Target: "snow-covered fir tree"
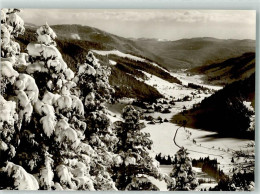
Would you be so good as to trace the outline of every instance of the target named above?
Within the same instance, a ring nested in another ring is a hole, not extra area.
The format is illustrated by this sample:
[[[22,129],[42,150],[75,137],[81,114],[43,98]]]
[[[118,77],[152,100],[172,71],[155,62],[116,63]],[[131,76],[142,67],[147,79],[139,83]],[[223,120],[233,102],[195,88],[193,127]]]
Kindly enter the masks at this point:
[[[35,177],[29,173],[20,165],[13,162],[18,154],[17,150],[20,145],[21,140],[22,124],[31,122],[31,117],[33,110],[33,106],[38,97],[38,89],[33,78],[28,75],[18,73],[19,66],[22,62],[26,63],[25,59],[26,53],[20,53],[20,45],[14,40],[17,36],[25,32],[23,20],[19,17],[18,13],[21,10],[15,9],[2,9],[1,12],[1,77],[0,114],[0,150],[1,154],[0,161],[0,177],[1,181],[0,186],[1,189],[22,189],[20,190],[29,189],[39,189],[39,185]]]
[[[254,132],[255,130],[255,111],[253,107],[251,102],[243,101],[243,104],[247,110],[247,114],[246,115],[249,119],[249,126],[247,130],[249,132]]]
[[[91,52],[87,57],[88,64],[80,65],[76,78],[73,72],[64,61],[61,54],[56,47],[55,40],[57,34],[46,24],[37,29],[37,42],[27,45],[30,63],[26,59],[27,53],[20,53],[19,49],[12,51],[20,45],[14,43],[14,37],[24,32],[22,19],[16,13],[16,9],[2,10],[6,17],[2,22],[1,81],[2,94],[0,98],[1,116],[0,120],[1,134],[1,163],[0,177],[2,181],[0,185],[1,189],[53,189],[60,190],[64,189],[79,190],[117,190],[111,176],[111,168],[118,159],[116,154],[112,152],[117,140],[111,132],[109,119],[105,116],[105,110],[103,103],[110,98],[109,92],[113,90],[108,85],[109,70],[102,69],[97,60],[91,62]],[[93,80],[93,88],[89,91],[80,92],[82,77],[86,80]],[[88,74],[88,71],[84,71],[84,65],[93,65],[95,74]]]
[[[175,178],[176,182],[176,185],[171,185],[169,186],[169,190],[183,190],[187,191],[190,190],[194,190],[194,189],[198,184],[195,171],[192,170],[192,164],[191,160],[188,156],[187,150],[182,147],[175,155],[175,157],[172,171],[170,174],[171,177]]]
[[[173,170],[172,177],[160,174],[159,163],[148,154],[152,144],[148,134],[141,131],[140,118],[139,112],[131,106],[125,107],[122,114],[123,120],[113,125],[108,117],[105,103],[113,100],[111,95],[114,91],[109,84],[110,70],[108,66],[102,66],[92,52],[88,53],[84,64],[78,64],[77,71],[73,72],[71,68],[72,64],[67,64],[56,46],[55,40],[57,35],[47,23],[36,30],[37,42],[32,42],[27,45],[26,49],[29,53],[21,53],[19,44],[14,39],[25,32],[24,23],[18,14],[20,10],[16,9],[1,9],[1,65],[0,126],[0,189],[39,190],[37,189],[63,190],[159,190],[152,180],[157,179],[167,182],[170,189],[177,190],[193,189],[196,183],[189,161],[186,157],[186,151],[178,151],[176,158],[176,165]]]
[[[96,162],[92,164],[90,171],[92,176],[94,176],[98,178],[95,183],[95,186],[100,190],[115,190],[115,186],[113,181],[111,177],[112,173],[111,169],[114,164],[120,162],[117,158],[117,154],[114,154],[114,152],[118,139],[112,131],[111,128],[111,123],[107,115],[107,110],[103,103],[111,101],[111,94],[115,91],[109,86],[108,80],[110,73],[110,68],[103,66],[101,66],[91,51],[90,51],[86,57],[86,60],[84,64],[78,64],[78,70],[76,76],[74,80],[77,85],[75,92],[79,95],[80,99],[84,102],[84,108],[85,112],[84,116],[87,127],[85,131],[86,140],[93,148],[98,155]]]
[[[31,160],[27,160],[20,158],[37,176],[39,183],[40,189],[72,189],[95,190],[92,179],[89,173],[89,167],[91,160],[92,149],[88,144],[84,143],[84,131],[86,128],[86,124],[80,120],[84,115],[84,111],[83,104],[79,98],[73,93],[72,88],[76,85],[72,80],[74,77],[74,73],[63,60],[61,54],[55,46],[54,38],[57,38],[55,33],[47,24],[37,29],[37,43],[30,43],[27,47],[31,63],[27,67],[26,72],[36,79],[36,83],[39,89],[39,97],[35,103],[34,108],[34,120],[30,123],[28,135],[37,142],[29,146],[32,140],[22,141],[26,143],[21,149],[35,147],[36,153],[25,150],[24,153],[29,153],[38,157],[36,158],[32,156]]]
[[[119,139],[117,150],[118,156],[122,162],[113,168],[116,173],[114,177],[118,189],[123,190],[158,190],[158,188],[150,181],[149,177],[154,177],[157,179],[161,179],[163,178],[158,169],[159,163],[153,158],[149,156],[148,150],[151,149],[152,142],[149,138],[149,134],[141,132],[140,117],[139,113],[132,105],[124,107],[122,116],[124,120],[123,122],[118,121],[115,128],[115,132]]]

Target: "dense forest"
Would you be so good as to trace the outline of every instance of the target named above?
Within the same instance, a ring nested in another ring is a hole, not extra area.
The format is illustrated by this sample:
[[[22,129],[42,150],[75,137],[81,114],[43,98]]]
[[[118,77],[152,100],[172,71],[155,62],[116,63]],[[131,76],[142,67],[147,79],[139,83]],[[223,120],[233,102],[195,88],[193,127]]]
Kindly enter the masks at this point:
[[[172,122],[175,122],[179,120],[187,120],[187,126],[193,128],[199,128],[211,131],[217,131],[220,136],[239,137],[254,139],[254,130],[249,129],[254,122],[255,91],[255,74],[252,74],[250,77],[243,80],[237,81],[224,87],[223,89],[218,91],[210,97],[206,98],[199,104],[195,104],[192,109],[182,111],[182,112],[176,115],[172,118]]]

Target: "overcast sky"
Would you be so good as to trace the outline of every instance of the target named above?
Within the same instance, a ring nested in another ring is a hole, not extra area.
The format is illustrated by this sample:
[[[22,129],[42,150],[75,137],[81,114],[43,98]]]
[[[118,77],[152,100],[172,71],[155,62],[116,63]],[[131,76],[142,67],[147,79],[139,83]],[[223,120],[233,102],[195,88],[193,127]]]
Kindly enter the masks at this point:
[[[96,10],[86,9],[82,10],[76,9],[23,9],[23,11],[19,14],[26,23],[32,23],[38,25],[42,25],[47,21],[49,25],[60,24],[80,24],[95,27],[120,36],[126,37],[141,38],[141,37],[174,40],[185,38],[202,37],[211,37],[227,39],[255,39],[256,33],[256,11],[238,10],[151,10],[113,10],[109,9],[105,10],[100,9]]]

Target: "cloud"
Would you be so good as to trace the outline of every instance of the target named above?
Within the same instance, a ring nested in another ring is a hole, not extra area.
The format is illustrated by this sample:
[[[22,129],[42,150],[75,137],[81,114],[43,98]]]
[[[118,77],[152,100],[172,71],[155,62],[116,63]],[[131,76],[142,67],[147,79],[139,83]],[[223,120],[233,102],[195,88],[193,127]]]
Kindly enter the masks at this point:
[[[87,18],[92,19],[117,20],[136,22],[148,21],[163,22],[167,21],[184,22],[188,23],[209,22],[213,22],[236,23],[255,23],[255,11],[227,10],[109,10],[101,12],[97,11],[85,13]]]
[[[161,10],[155,9],[148,9],[144,10],[134,9],[57,9],[24,9],[22,13],[19,13],[25,22],[40,25],[45,24],[46,20],[50,25],[61,24],[80,24],[95,27],[120,36],[127,37],[144,37],[157,38],[176,39],[194,37],[208,36],[220,38],[230,38],[247,39],[245,38],[255,39],[256,19],[256,12],[252,10],[175,10],[165,9]]]
[[[28,12],[33,14],[41,18],[41,19],[48,18],[52,18],[53,22],[62,22],[66,18],[67,22],[81,23],[85,21],[98,20],[108,21],[111,20],[131,22],[167,22],[169,21],[174,22],[189,23],[212,22],[235,23],[255,23],[255,11],[233,10],[128,10],[121,9],[115,10],[94,10],[90,9],[78,10],[55,9],[43,10],[40,11],[36,10],[30,10],[28,9],[23,12]],[[28,20],[30,16],[27,15]]]

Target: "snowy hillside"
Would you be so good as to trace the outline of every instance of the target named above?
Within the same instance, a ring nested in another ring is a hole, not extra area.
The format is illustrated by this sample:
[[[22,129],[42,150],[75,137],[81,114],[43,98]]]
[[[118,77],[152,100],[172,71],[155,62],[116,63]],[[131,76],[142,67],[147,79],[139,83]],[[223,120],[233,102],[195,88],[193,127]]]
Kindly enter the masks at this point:
[[[195,104],[199,104],[203,99],[212,95],[211,92],[202,92],[198,93],[198,90],[185,87],[191,82],[209,89],[209,91],[213,90],[221,90],[221,87],[217,86],[211,86],[203,84],[201,80],[196,76],[187,76],[185,73],[173,74],[177,77],[185,84],[181,85],[170,83],[155,76],[145,73],[148,78],[147,80],[142,80],[154,87],[163,94],[166,98],[182,99],[186,96],[190,96],[191,100],[183,101],[176,101],[174,106],[169,109],[169,113],[159,112],[155,111],[157,106],[169,106],[163,104],[161,105],[153,104],[150,109],[142,110],[145,116],[143,121],[145,125],[143,131],[150,134],[153,142],[152,150],[150,151],[150,155],[154,156],[157,154],[161,154],[165,156],[169,155],[173,157],[180,147],[185,147],[189,153],[190,158],[197,159],[207,157],[211,159],[215,159],[219,162],[218,166],[226,175],[231,175],[234,168],[239,168],[246,165],[246,162],[254,163],[254,159],[252,159],[253,153],[252,140],[244,139],[238,139],[230,137],[218,137],[216,132],[205,131],[200,129],[196,129],[187,127],[183,127],[179,124],[173,124],[182,122],[182,120],[176,121],[173,123],[169,122],[175,115],[180,113],[184,110],[192,108]],[[118,104],[112,105],[108,107],[112,115],[119,116],[121,107],[129,103],[129,101],[122,101]],[[197,187],[198,190],[216,186],[216,183],[212,184],[205,184]],[[235,156],[238,152],[245,153],[249,153],[249,155],[242,155],[232,161]],[[147,120],[148,116],[154,119],[152,120]],[[158,101],[163,103],[163,99]],[[252,169],[247,169],[252,172]],[[150,113],[148,112],[153,109]]]
[[[138,176],[140,172],[136,171],[136,176],[125,182],[120,181],[123,177],[127,176],[133,166],[144,168],[149,167],[149,175],[156,179],[161,177],[157,163],[154,159],[149,157],[145,147],[150,146],[150,142],[146,135],[141,132],[134,137],[141,141],[146,140],[148,145],[142,144],[143,147],[132,152],[127,152],[129,145],[119,137],[125,137],[124,131],[133,125],[128,125],[129,117],[136,118],[136,111],[130,107],[124,111],[122,125],[122,133],[113,129],[104,103],[112,101],[111,95],[114,91],[108,83],[108,78],[110,74],[109,66],[101,66],[91,51],[87,54],[85,63],[79,65],[75,72],[70,69],[57,48],[55,40],[56,34],[47,23],[36,30],[37,42],[27,44],[27,54],[21,53],[19,44],[15,42],[15,37],[24,33],[23,21],[17,13],[21,10],[13,9],[6,9],[1,11],[5,17],[1,29],[3,34],[2,39],[1,86],[0,107],[1,155],[0,172],[1,180],[0,189],[36,190],[40,189],[57,190],[115,190],[122,189],[131,190],[137,186],[152,181],[148,179],[140,182]],[[136,120],[136,131],[138,134],[138,120]],[[27,56],[24,60],[20,63],[21,56]],[[157,186],[150,186],[157,190]],[[113,171],[118,172],[116,176]],[[119,173],[123,167],[123,172]]]
[[[196,73],[190,74],[188,67],[199,66],[203,69],[207,63],[228,59],[246,51],[251,51],[254,41],[223,40],[208,38],[183,39],[178,41],[171,41],[159,39],[136,39],[132,40],[114,35],[95,28],[78,25],[61,25],[49,26],[47,22],[43,26],[25,25],[20,15],[21,9],[1,9],[0,123],[0,190],[58,190],[73,191],[77,190],[92,191],[195,191],[207,190],[223,191],[254,191],[255,139],[255,79],[254,68],[247,71],[251,75],[223,87],[204,82],[206,78]],[[254,59],[252,53],[246,63],[251,69]],[[230,71],[230,65],[225,63],[228,67],[224,69]],[[210,67],[215,67],[214,62]],[[235,61],[241,65],[240,61]]]
[[[132,59],[132,60],[144,62],[145,60],[145,59],[131,55],[132,54],[128,54],[122,53],[123,52],[117,50],[107,51],[96,50],[92,50],[94,53],[105,56],[112,55],[116,55],[120,57]]]

